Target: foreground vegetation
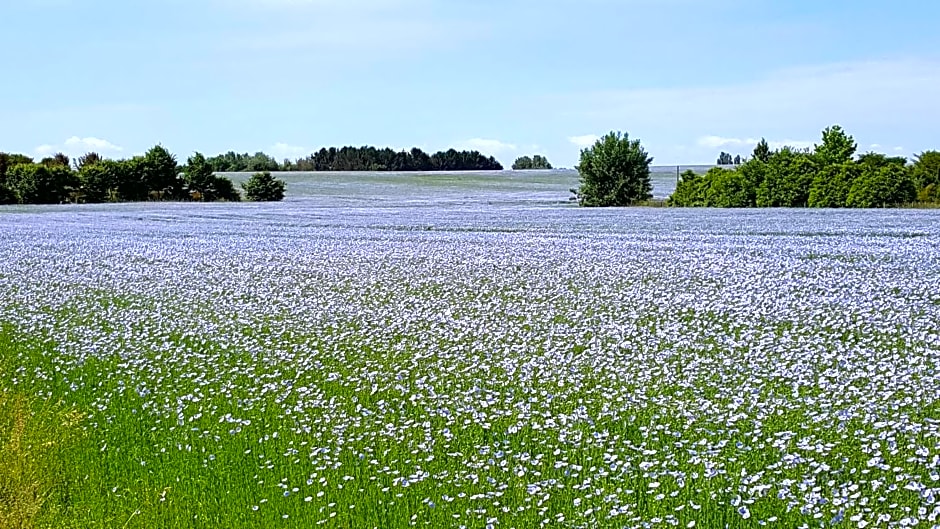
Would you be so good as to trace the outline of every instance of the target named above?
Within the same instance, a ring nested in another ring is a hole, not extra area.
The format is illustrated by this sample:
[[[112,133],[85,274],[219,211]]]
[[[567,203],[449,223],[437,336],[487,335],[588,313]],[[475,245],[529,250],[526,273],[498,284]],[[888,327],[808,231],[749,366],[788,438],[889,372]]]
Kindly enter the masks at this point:
[[[738,214],[676,210],[519,209],[521,215],[448,207],[390,207],[386,196],[381,209],[321,208],[312,217],[302,204],[288,203],[278,216],[222,205],[207,217],[195,206],[156,210],[143,204],[120,212],[15,213],[0,220],[0,357],[10,363],[0,374],[1,391],[40,410],[49,402],[59,411],[44,416],[5,411],[3,417],[34,417],[32,450],[55,438],[64,413],[76,412],[78,432],[41,472],[45,500],[31,516],[38,527],[584,527],[932,527],[940,514],[939,297],[925,286],[937,273],[938,221],[930,212],[762,212],[742,224]],[[1,420],[0,442],[9,444],[12,420]]]
[[[866,208],[909,205],[915,202],[925,204],[940,203],[940,152],[928,151],[917,156],[911,165],[905,157],[891,157],[878,153],[867,153],[856,156],[857,143],[837,125],[823,131],[822,142],[813,149],[801,150],[785,147],[773,152],[763,139],[748,161],[737,159],[735,168],[716,167],[701,175],[688,171],[682,175],[675,192],[669,199],[670,206],[734,207],[769,207]],[[730,154],[722,153],[721,161],[730,163]]]

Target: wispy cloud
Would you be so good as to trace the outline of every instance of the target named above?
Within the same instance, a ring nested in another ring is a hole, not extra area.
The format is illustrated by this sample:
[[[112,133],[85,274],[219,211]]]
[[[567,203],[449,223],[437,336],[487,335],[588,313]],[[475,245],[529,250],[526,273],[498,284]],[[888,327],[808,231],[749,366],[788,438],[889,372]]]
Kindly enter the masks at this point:
[[[461,150],[476,150],[482,153],[496,156],[514,152],[518,150],[515,144],[509,143],[494,139],[474,138],[455,143],[454,148]]]
[[[568,138],[568,142],[580,148],[587,148],[595,144],[599,137],[599,136],[591,134],[586,135],[572,136]]]
[[[39,156],[49,156],[56,153],[61,152],[72,157],[78,156],[86,153],[90,151],[94,151],[103,154],[116,154],[122,152],[123,148],[107,140],[94,137],[84,137],[72,136],[64,141],[61,145],[45,144],[39,146],[34,149],[34,153]]]
[[[306,147],[287,144],[288,143],[278,142],[271,147],[271,155],[278,159],[288,158],[293,159],[306,156],[313,152],[313,149]]]

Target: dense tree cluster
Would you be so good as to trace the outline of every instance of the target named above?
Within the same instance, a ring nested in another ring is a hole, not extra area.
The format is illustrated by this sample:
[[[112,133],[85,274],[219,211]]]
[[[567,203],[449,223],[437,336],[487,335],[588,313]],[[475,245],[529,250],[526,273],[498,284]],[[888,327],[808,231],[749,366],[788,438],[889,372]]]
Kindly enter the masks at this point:
[[[398,151],[388,148],[380,149],[371,146],[351,147],[324,148],[308,156],[292,162],[285,162],[281,169],[287,171],[471,171],[503,170],[502,166],[495,158],[486,156],[477,151],[459,151],[452,149],[429,155],[419,148],[414,148],[409,151]]]
[[[743,161],[740,155],[733,156],[729,153],[722,151],[719,156],[717,160],[717,165],[740,165]]]
[[[231,180],[214,174],[211,166],[203,155],[195,153],[183,167],[179,165],[175,156],[159,144],[147,151],[144,155],[122,160],[105,159],[96,153],[89,153],[78,158],[73,165],[67,156],[58,154],[35,163],[29,156],[0,153],[0,203],[49,204],[68,202],[83,202],[88,203],[122,201],[167,200],[221,200],[238,201],[240,197]]]
[[[262,152],[258,152],[252,155],[246,153],[240,154],[231,151],[212,157],[206,160],[214,172],[251,172],[278,171],[282,168],[275,158]],[[289,161],[285,160],[288,165]]]
[[[931,150],[918,156],[911,165],[905,157],[894,157],[872,152],[856,156],[857,144],[840,126],[832,126],[823,131],[821,143],[812,149],[798,149],[787,147],[772,151],[764,139],[755,148],[750,159],[731,169],[716,166],[703,175],[688,171],[682,175],[675,192],[669,199],[670,205],[690,207],[850,207],[865,208],[904,205],[916,202],[940,202],[940,153]]]
[[[649,200],[652,196],[652,187],[650,173],[650,167],[653,160],[642,147],[639,140],[630,140],[629,135],[618,132],[611,132],[602,138],[598,139],[593,146],[581,151],[580,163],[577,167],[580,177],[580,187],[576,190],[572,190],[580,206],[595,207],[628,206],[640,201]]]
[[[512,166],[512,170],[550,170],[554,168],[545,156],[537,154],[531,157],[527,156],[523,156],[516,159]]]

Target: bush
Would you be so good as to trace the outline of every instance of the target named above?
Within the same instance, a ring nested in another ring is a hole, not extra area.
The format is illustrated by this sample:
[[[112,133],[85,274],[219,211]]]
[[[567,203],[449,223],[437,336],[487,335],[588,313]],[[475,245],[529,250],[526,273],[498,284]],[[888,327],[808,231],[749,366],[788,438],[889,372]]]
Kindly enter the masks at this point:
[[[255,173],[247,182],[242,184],[242,187],[245,192],[246,199],[250,201],[279,201],[284,199],[286,183],[283,180],[275,179],[270,172]]]
[[[841,208],[846,207],[849,193],[860,172],[858,165],[851,163],[840,164],[828,166],[819,171],[814,178],[810,188],[808,203],[809,207],[822,208]]]
[[[580,176],[580,188],[574,192],[580,206],[625,206],[652,198],[652,187],[650,177],[650,166],[653,160],[642,147],[639,140],[630,140],[628,135],[617,132],[610,132],[591,147],[582,151],[578,169]]]
[[[773,153],[766,165],[767,169],[762,182],[756,193],[756,206],[761,207],[802,207],[807,205],[811,186],[816,172],[816,165],[808,152],[800,151],[787,147]]]
[[[6,178],[10,189],[17,198],[19,202],[31,204],[55,204],[66,200],[70,193],[78,184],[75,174],[67,167],[56,165],[50,167],[45,165],[37,164],[20,164],[10,168],[7,172]]]
[[[908,168],[895,165],[889,165],[878,169],[870,169],[866,171],[854,182],[847,199],[847,206],[858,208],[871,208],[901,205],[913,202],[917,197],[917,192],[914,180]]]

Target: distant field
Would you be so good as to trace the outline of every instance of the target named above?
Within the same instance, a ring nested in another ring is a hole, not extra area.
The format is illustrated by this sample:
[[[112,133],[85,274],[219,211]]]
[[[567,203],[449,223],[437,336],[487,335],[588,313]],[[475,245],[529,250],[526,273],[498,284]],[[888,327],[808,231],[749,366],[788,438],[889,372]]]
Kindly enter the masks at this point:
[[[96,528],[315,527],[349,528],[937,527],[940,504],[940,215],[930,211],[580,209],[566,203],[575,175],[556,173],[486,175],[288,174],[290,200],[271,204],[132,204],[0,208],[0,521],[29,518],[37,526]]]
[[[569,190],[578,186],[578,175],[575,170],[559,171],[525,171],[430,173],[353,172],[277,173],[278,178],[286,180],[288,197],[299,198],[324,197],[324,205],[334,206],[346,204],[353,205],[379,197],[383,200],[396,196],[411,195],[417,201],[471,203],[565,203],[572,195]],[[676,166],[652,167],[653,197],[664,199],[674,192],[677,180]],[[248,179],[249,173],[225,173],[238,183]],[[711,166],[681,166],[682,171],[689,169],[704,173]],[[340,202],[336,199],[349,200]]]

